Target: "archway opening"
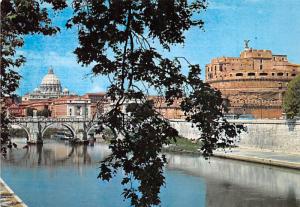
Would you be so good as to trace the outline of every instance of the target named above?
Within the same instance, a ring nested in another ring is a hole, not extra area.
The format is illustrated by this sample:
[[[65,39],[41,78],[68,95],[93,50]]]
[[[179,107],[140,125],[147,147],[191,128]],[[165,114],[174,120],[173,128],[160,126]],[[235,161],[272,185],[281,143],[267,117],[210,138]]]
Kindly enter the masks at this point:
[[[62,140],[73,139],[75,136],[74,130],[69,126],[65,124],[64,124],[55,123],[48,126],[43,130],[42,135],[42,139],[45,140]]]
[[[14,140],[16,139],[20,141],[23,140],[26,142],[28,141],[26,140],[29,140],[30,135],[29,130],[24,127],[21,125],[16,124],[12,124],[9,129],[9,134],[10,138]]]
[[[98,124],[96,124],[92,126],[87,130],[87,135],[89,139],[94,139],[96,142],[96,140],[100,141],[113,139],[115,136],[112,131],[112,130],[106,127],[104,129],[100,134],[97,129],[99,128]]]

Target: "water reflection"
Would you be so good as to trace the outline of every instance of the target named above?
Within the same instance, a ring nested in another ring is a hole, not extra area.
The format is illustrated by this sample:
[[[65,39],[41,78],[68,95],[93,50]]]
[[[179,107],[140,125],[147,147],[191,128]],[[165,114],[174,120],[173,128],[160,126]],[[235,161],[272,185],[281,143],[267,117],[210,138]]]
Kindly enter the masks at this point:
[[[295,170],[291,170],[236,161],[213,158],[208,161],[200,157],[187,155],[167,154],[168,163],[166,175],[167,184],[166,189],[162,189],[162,196],[163,206],[171,207],[184,206],[231,207],[293,207],[300,206],[300,172]],[[36,182],[39,183],[48,179],[49,175],[44,173],[45,169],[56,169],[57,176],[64,177],[64,182],[60,182],[60,178],[53,182],[72,195],[79,189],[92,188],[103,196],[106,192],[108,196],[104,196],[102,201],[107,203],[103,206],[125,206],[121,203],[113,204],[122,200],[122,198],[114,199],[121,194],[120,183],[112,181],[104,188],[98,188],[95,179],[97,172],[98,162],[108,156],[110,152],[107,145],[97,144],[93,147],[89,146],[73,146],[63,143],[46,140],[44,146],[31,146],[25,149],[25,140],[17,140],[18,144],[18,148],[8,152],[7,160],[3,160],[4,164],[7,168],[4,179],[13,181],[15,177],[26,183],[25,187],[27,191],[31,190],[35,193],[34,186],[29,189],[26,176],[30,177],[38,171],[42,181]],[[24,186],[20,185],[19,187],[22,198],[28,196],[28,202],[34,206],[37,202],[36,197],[24,193]],[[91,178],[83,173],[79,179],[77,174],[72,172],[74,167],[87,172],[91,171],[96,174]],[[76,191],[66,183],[70,182],[83,180]],[[93,203],[99,200],[93,196],[87,196],[85,197]],[[113,189],[119,189],[116,193],[111,190],[105,191],[109,187]],[[46,188],[51,188],[49,183],[45,181]],[[15,185],[19,185],[20,182],[15,181]],[[40,202],[42,203],[48,198],[44,198]],[[46,207],[54,205],[50,202]],[[90,182],[85,180],[90,178]],[[57,191],[56,187],[52,191]],[[73,207],[77,204],[73,202]],[[53,173],[49,176],[55,176]],[[83,192],[89,192],[87,189]],[[114,193],[115,196],[110,196]],[[202,195],[201,199],[198,197]]]
[[[237,207],[241,206],[246,207],[250,206],[263,207],[293,207],[300,206],[300,171],[292,170],[244,162],[213,158],[208,161],[200,157],[182,155],[168,154],[168,168],[171,170],[182,170],[187,173],[205,178],[206,184],[206,205],[210,207]]]
[[[100,161],[104,158],[108,156],[110,152],[107,145],[101,145],[99,144],[93,147],[88,146],[84,145],[70,145],[67,143],[62,142],[58,142],[51,140],[46,140],[44,145],[32,145],[27,146],[23,140],[18,139],[14,140],[18,145],[18,149],[13,149],[8,151],[7,155],[7,159],[2,161],[11,165],[16,165],[20,167],[39,167],[41,166],[46,167],[67,166],[92,165],[92,164]]]

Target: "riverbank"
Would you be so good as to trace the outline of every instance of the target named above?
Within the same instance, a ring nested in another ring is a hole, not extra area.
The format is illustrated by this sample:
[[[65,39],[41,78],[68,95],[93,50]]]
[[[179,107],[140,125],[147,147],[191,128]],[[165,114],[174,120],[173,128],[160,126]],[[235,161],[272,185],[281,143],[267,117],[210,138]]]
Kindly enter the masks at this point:
[[[257,149],[253,148],[237,147],[239,148],[234,148],[230,149],[215,151],[213,156],[228,159],[240,160],[242,161],[258,163],[270,165],[279,167],[283,167],[288,168],[300,170],[300,153],[289,153],[276,151]]]
[[[27,207],[27,205],[14,193],[4,181],[0,178],[0,206],[11,207]]]
[[[225,159],[239,160],[248,162],[264,164],[274,166],[300,170],[300,153],[288,153],[280,151],[267,150],[255,148],[239,147],[234,147],[230,148],[222,149],[215,150],[213,156]],[[163,150],[164,153],[186,154],[197,155],[201,155],[200,147],[201,147],[200,143],[186,138],[178,137],[176,142],[173,142],[169,145],[164,147]]]

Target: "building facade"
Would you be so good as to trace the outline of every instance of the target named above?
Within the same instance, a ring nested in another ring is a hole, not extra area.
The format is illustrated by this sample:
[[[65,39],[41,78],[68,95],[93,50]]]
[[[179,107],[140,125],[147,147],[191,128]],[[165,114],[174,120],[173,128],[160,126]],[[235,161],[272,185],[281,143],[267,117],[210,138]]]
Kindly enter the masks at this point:
[[[71,118],[69,117],[78,118],[92,118],[91,109],[91,100],[89,99],[83,98],[79,96],[67,96],[63,97],[52,100],[50,107],[51,115],[51,117],[58,118]]]
[[[183,111],[181,109],[181,105],[180,107],[181,101],[181,99],[178,99],[174,100],[173,104],[169,105],[168,105],[163,97],[159,96],[149,96],[148,98],[149,100],[153,100],[154,104],[155,110],[163,116],[164,118],[169,119],[185,119],[186,116],[185,116]]]
[[[212,59],[211,63],[206,65],[206,82],[210,84],[213,87],[220,90],[223,97],[229,101],[229,105],[230,113],[235,114],[249,114],[256,118],[278,118],[282,117],[282,105],[284,92],[286,91],[288,82],[294,78],[298,74],[300,74],[300,65],[289,62],[286,55],[275,55],[269,50],[258,50],[249,48],[247,43],[245,49],[245,50],[241,52],[240,57],[223,57]]]

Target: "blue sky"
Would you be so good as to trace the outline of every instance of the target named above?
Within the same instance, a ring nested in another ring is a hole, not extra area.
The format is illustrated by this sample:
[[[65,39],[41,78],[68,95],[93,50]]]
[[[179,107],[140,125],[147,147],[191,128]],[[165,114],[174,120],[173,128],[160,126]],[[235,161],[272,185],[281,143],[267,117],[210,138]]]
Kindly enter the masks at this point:
[[[291,62],[300,63],[300,0],[209,0],[209,8],[201,14],[205,24],[204,30],[192,29],[186,33],[186,42],[184,46],[180,45],[173,47],[171,53],[161,51],[170,57],[184,56],[193,64],[200,64],[202,69],[213,58],[221,56],[238,56],[243,48],[243,42],[246,38],[250,40],[250,47],[258,49],[268,49],[272,50],[274,54],[286,54]],[[100,77],[92,78],[88,75],[91,71],[91,67],[83,67],[77,63],[76,58],[73,52],[77,45],[76,33],[76,29],[68,30],[62,27],[61,32],[55,36],[51,37],[45,37],[40,35],[28,36],[25,39],[25,46],[18,51],[27,57],[27,63],[19,70],[22,76],[20,87],[17,92],[21,96],[39,86],[43,76],[47,73],[49,67],[52,66],[56,75],[60,78],[62,85],[79,94],[83,94],[87,92],[93,92],[104,91],[108,85],[108,80],[104,77]],[[66,9],[62,12],[58,13],[53,17],[55,25],[63,26],[72,13],[71,9]]]

